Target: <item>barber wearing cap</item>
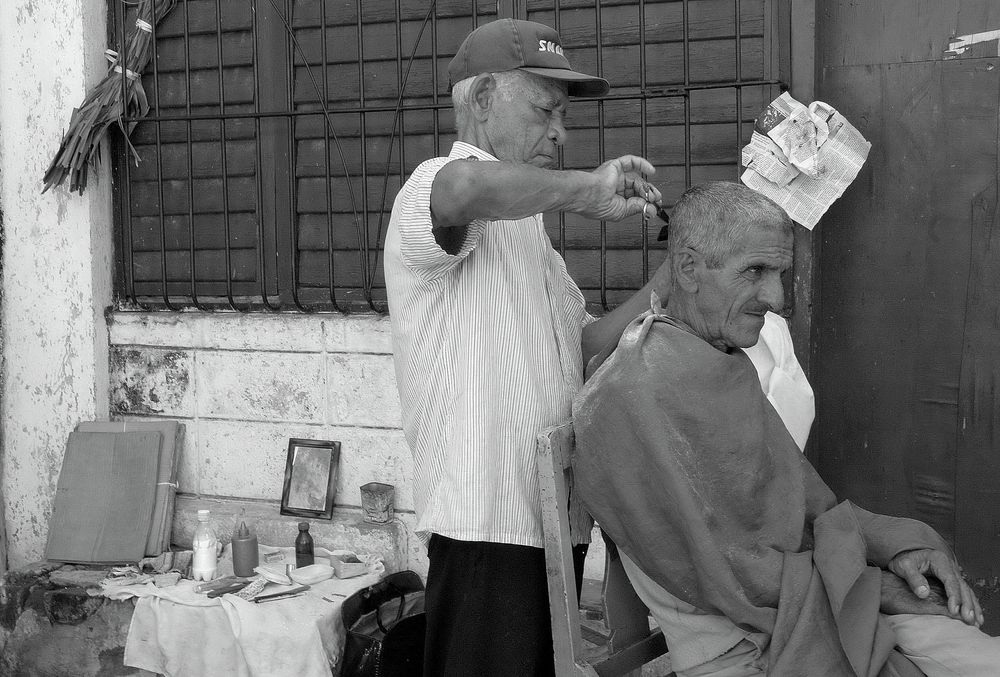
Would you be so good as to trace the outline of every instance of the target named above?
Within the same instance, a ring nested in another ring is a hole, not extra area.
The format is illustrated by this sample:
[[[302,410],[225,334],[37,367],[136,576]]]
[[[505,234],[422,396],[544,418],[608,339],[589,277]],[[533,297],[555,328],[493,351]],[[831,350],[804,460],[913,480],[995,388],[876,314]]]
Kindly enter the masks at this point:
[[[556,31],[538,23],[506,19],[480,26],[466,38],[449,66],[458,138],[448,156],[426,160],[411,174],[395,200],[386,242],[385,265],[396,371],[405,435],[414,459],[414,494],[418,534],[428,545],[426,676],[431,677],[495,675],[522,677],[553,674],[553,656],[535,456],[536,433],[569,418],[571,399],[582,383],[581,339],[592,351],[620,335],[626,323],[648,307],[651,289],[666,296],[665,268],[629,301],[597,322],[586,314],[584,298],[546,234],[541,213],[560,209],[598,220],[618,221],[661,203],[661,194],[641,176],[655,173],[647,159],[625,154],[590,171],[554,171],[559,147],[565,143],[568,96],[601,96],[609,90],[607,81],[572,70]],[[575,551],[580,565],[586,546]]]

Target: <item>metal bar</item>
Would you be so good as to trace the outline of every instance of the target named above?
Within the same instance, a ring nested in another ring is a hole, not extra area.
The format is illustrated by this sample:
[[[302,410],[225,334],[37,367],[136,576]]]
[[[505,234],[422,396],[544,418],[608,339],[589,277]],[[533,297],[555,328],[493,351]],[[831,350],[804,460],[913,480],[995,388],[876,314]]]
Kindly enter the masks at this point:
[[[405,154],[404,146],[405,132],[404,118],[402,114],[402,96],[404,85],[402,47],[401,13],[400,0],[395,0],[396,19],[395,23],[396,57],[397,86],[400,94],[400,99],[395,110],[399,112],[399,172],[400,176],[405,175],[405,164],[404,160]],[[391,149],[393,141],[390,136],[389,144]],[[414,45],[414,53],[419,46]],[[364,175],[367,177],[367,167]]]
[[[130,176],[130,164],[132,160],[129,139],[123,138],[123,171],[124,177],[122,189],[123,208],[121,212],[123,251],[127,260],[123,268],[128,299],[144,309],[148,308],[139,302],[135,290],[135,278],[133,248],[132,221],[132,210],[130,190],[131,185]],[[119,11],[121,36],[120,43],[122,47],[120,53],[120,62],[123,66],[121,77],[122,101],[127,100],[126,87],[125,67],[127,56],[126,22],[127,6],[121,3],[115,4]]]
[[[359,228],[358,237],[361,250],[361,265],[360,272],[363,288],[369,278],[369,249],[368,242],[369,220],[369,207],[367,177],[367,150],[365,141],[367,137],[367,113],[364,75],[365,71],[363,41],[364,32],[362,18],[362,0],[357,0],[357,26],[356,30],[358,50],[359,113],[360,156],[362,177],[361,181],[362,195],[362,221]],[[385,107],[385,111],[394,111],[396,107]]]
[[[600,231],[601,254],[600,259],[600,292],[601,304],[605,311],[609,309],[607,298],[607,221],[601,220],[599,225]],[[595,0],[595,27],[596,39],[597,73],[598,77],[603,77],[603,46],[602,23],[602,9],[601,0]],[[605,159],[605,149],[604,100],[598,100],[598,140],[599,162],[603,163]]]
[[[288,208],[290,244],[291,298],[296,308],[303,312],[310,312],[309,308],[303,306],[298,293],[299,279],[298,252],[298,241],[296,153],[295,117],[288,116],[287,154],[288,160],[288,187],[289,193]],[[286,110],[291,111],[295,108],[294,90],[295,82],[294,72],[295,68],[293,38],[290,34],[287,44],[286,60],[290,73],[286,83]],[[286,23],[291,33],[292,19],[292,0],[285,0],[284,9],[287,19]]]
[[[262,129],[261,118],[258,114],[255,118],[255,151],[256,203],[258,276],[262,303],[267,310],[276,311],[280,310],[280,300],[278,306],[271,305],[267,289],[267,257],[265,253],[264,222],[264,206],[263,157],[261,137]],[[254,96],[254,109],[256,113],[260,114],[260,87],[259,60],[255,58],[253,62]],[[257,0],[251,0],[253,43],[255,47],[259,44],[259,29]],[[278,234],[274,233],[276,243]]]
[[[739,82],[729,81],[713,83],[701,83],[661,89],[654,88],[643,92],[609,94],[603,97],[575,97],[573,103],[619,101],[682,97],[693,91],[758,86],[779,86],[788,84],[780,79],[768,79]],[[298,111],[266,112],[231,112],[224,115],[228,119],[267,118],[289,118],[315,115],[321,111],[306,108]],[[200,120],[217,120],[224,116],[217,113],[200,113],[189,116],[184,115],[123,118],[125,122],[142,122]],[[330,110],[331,115],[395,112],[396,106],[356,106],[348,108],[338,108]],[[405,111],[438,110],[449,109],[453,106],[449,103],[410,104],[401,109]]]
[[[432,99],[435,106],[439,105],[439,100],[438,57],[437,17],[436,6],[431,19],[431,32],[432,47],[431,51],[432,67]],[[433,128],[434,150],[435,156],[441,156],[440,143],[440,120],[439,109],[435,107],[433,110]],[[402,176],[400,180],[402,183]]]
[[[214,29],[203,29],[201,30],[196,30],[186,33],[187,37],[209,36],[214,34]],[[704,37],[691,37],[690,42],[709,42],[719,40],[718,36],[711,35]],[[660,45],[666,45],[683,42],[682,40],[674,39],[663,39],[656,42]],[[765,37],[767,31],[744,33],[744,37]],[[332,64],[349,64],[354,62],[336,59],[330,62]],[[319,25],[303,22],[299,24],[299,28],[307,28]],[[183,35],[176,35],[172,33],[167,33],[160,36],[166,39],[173,37],[183,37]],[[318,61],[316,60],[308,61],[304,60],[304,62],[314,66]],[[792,0],[798,4],[802,4],[802,0]],[[675,2],[679,0],[664,0],[664,2]],[[582,2],[577,4],[582,7]],[[620,2],[619,4],[629,4]]]
[[[171,310],[178,310],[169,299],[167,265],[167,232],[165,219],[163,183],[161,129],[161,122],[154,123],[156,150],[156,169],[158,197],[157,202],[160,233],[160,249],[161,277],[163,300],[167,308]],[[158,67],[156,55],[157,35],[155,9],[151,7],[152,15],[149,22],[151,26],[151,56],[150,61],[152,65],[154,100],[154,111],[159,117],[160,105],[160,94],[158,76]],[[137,21],[141,18],[137,12]],[[123,70],[127,62],[123,61]],[[190,265],[194,265],[193,259]]]
[[[736,80],[741,81],[743,76],[742,67],[742,39],[741,0],[734,0],[735,20]],[[741,161],[741,155],[743,144],[743,132],[742,128],[743,120],[743,100],[741,87],[735,87],[736,101],[737,163],[737,176],[739,175],[742,166]]]
[[[330,127],[324,115],[322,121],[324,132],[324,159],[326,200],[327,240],[329,297],[334,309],[340,310],[336,297],[335,270],[335,265],[333,253],[334,233],[332,205],[333,207],[330,153]],[[327,25],[326,2],[321,0],[320,4],[321,12],[321,35],[322,75],[323,79],[322,94],[324,98],[324,105],[328,104],[329,99],[328,88]]]
[[[389,149],[386,166],[387,173],[391,156],[391,149],[393,145],[394,135],[398,139],[399,155],[398,163],[400,182],[405,175],[405,116],[402,108],[405,83],[403,69],[402,42],[402,21],[400,0],[395,0],[396,21],[395,26],[397,79],[399,95],[394,120],[398,117],[398,137],[394,122],[388,143]],[[380,253],[381,225],[384,214],[380,212],[379,227],[374,244],[375,251],[369,274],[365,279],[365,295],[373,310],[379,310],[374,303],[372,293],[375,278],[377,274],[378,260]],[[419,42],[423,27],[413,47],[413,53],[414,58],[419,46]],[[384,210],[385,195],[383,195],[381,210]],[[365,167],[365,184],[367,187],[367,167]],[[407,68],[407,77],[410,72]]]
[[[124,155],[120,140],[112,138],[110,142],[111,161],[111,181],[113,216],[113,232],[112,239],[116,248],[116,255],[113,260],[114,267],[113,280],[113,300],[117,302],[126,298],[127,283],[124,266],[127,247],[124,238],[123,217],[123,191],[122,168]],[[111,26],[110,32],[114,32],[114,27],[117,23],[117,17],[112,14],[110,18]],[[111,35],[108,40],[113,40],[115,36]]]
[[[639,0],[639,19],[638,23],[639,29],[640,84],[640,91],[646,91],[646,52],[645,29],[645,0]],[[642,279],[644,284],[649,278],[649,227],[647,218],[641,218],[641,245],[642,267]],[[648,158],[647,101],[643,98],[640,102],[640,149],[642,157]]]
[[[782,85],[786,83],[779,79],[765,79],[763,80],[739,81],[726,81],[713,83],[688,84],[674,88],[669,88],[662,90],[651,90],[647,93],[643,95],[645,99],[679,96],[684,96],[693,91],[698,91],[738,87],[763,86]],[[641,98],[634,96],[630,98]]]
[[[228,187],[228,167],[226,141],[225,95],[224,88],[223,47],[223,34],[221,16],[221,0],[216,0],[217,51],[218,65],[219,105],[221,117],[220,122],[221,142],[220,146],[221,156],[223,215],[225,246],[225,263],[226,297],[233,310],[239,310],[233,297],[232,282],[230,217]]]
[[[189,119],[186,125],[186,143],[188,166],[187,186],[188,190],[188,230],[190,265],[190,274],[189,278],[192,302],[197,309],[203,310],[198,297],[196,261],[197,253],[195,241],[194,218],[194,194],[193,147],[192,134],[193,122]],[[190,117],[191,109],[190,43],[187,37],[187,33],[189,25],[189,10],[187,2],[184,2],[184,27],[185,31],[184,48],[184,67],[186,92],[185,105],[186,114]]]
[[[273,287],[277,305],[286,310],[291,304],[290,289],[293,285],[287,254],[291,251],[290,228],[286,222],[285,208],[290,197],[288,193],[288,175],[291,170],[288,164],[287,141],[290,126],[286,114],[278,117],[268,117],[261,121],[261,137],[262,158],[268,159],[260,165],[262,191],[260,212],[263,224],[268,224],[264,246],[265,258],[273,268],[273,274],[267,280]],[[288,60],[289,31],[280,7],[275,0],[266,0],[265,4],[258,4],[258,41],[254,46],[255,53],[259,55],[259,84],[257,92],[260,107],[268,111],[279,111],[285,114],[289,111],[287,88],[293,69]]]
[[[566,213],[560,210],[558,213],[558,245],[560,256],[565,260],[566,252]],[[561,26],[561,6],[559,0],[554,0],[553,17],[554,28],[558,34]],[[564,149],[561,145],[558,149],[558,168],[564,169]]]
[[[683,75],[685,92],[689,92],[690,80],[690,56],[689,51],[690,47],[689,22],[689,0],[682,0],[683,60]],[[684,101],[684,115],[685,189],[691,187],[691,120],[690,97],[685,94]]]

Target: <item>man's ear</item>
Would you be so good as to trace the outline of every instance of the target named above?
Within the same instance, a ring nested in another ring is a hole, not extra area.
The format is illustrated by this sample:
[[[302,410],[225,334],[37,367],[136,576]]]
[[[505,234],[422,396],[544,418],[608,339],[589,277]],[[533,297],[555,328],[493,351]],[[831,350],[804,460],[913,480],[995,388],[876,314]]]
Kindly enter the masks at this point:
[[[474,116],[479,122],[483,122],[487,118],[496,94],[496,82],[493,76],[488,73],[477,75],[471,86],[470,93],[471,108]]]
[[[700,256],[694,251],[686,247],[672,255],[672,272],[675,282],[681,289],[690,294],[696,293],[698,289],[699,284],[697,272],[700,261]]]

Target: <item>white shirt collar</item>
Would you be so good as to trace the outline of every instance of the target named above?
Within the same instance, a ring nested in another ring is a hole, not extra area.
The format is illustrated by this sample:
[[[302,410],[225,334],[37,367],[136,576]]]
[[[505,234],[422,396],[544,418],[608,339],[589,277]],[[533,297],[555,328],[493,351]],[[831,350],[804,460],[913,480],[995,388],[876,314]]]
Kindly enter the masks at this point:
[[[455,141],[450,152],[448,157],[452,159],[467,158],[473,157],[480,160],[495,161],[499,160],[487,152],[469,143],[460,141]]]

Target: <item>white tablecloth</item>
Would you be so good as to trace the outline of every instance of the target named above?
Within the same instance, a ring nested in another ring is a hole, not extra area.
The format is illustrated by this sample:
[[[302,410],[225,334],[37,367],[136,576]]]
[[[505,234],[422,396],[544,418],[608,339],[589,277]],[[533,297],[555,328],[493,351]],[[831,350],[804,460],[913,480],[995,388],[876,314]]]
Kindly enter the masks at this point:
[[[194,591],[196,582],[183,580],[174,587],[157,588],[151,583],[108,590],[108,596],[119,599],[138,597],[125,648],[125,665],[173,677],[329,677],[332,668],[336,675],[345,637],[340,611],[345,597],[380,580],[380,573],[371,573],[345,580],[333,578],[313,584],[302,596],[263,603],[248,602],[231,594],[212,599]],[[282,586],[270,584],[264,593],[281,590]],[[220,561],[220,574],[226,570]]]

